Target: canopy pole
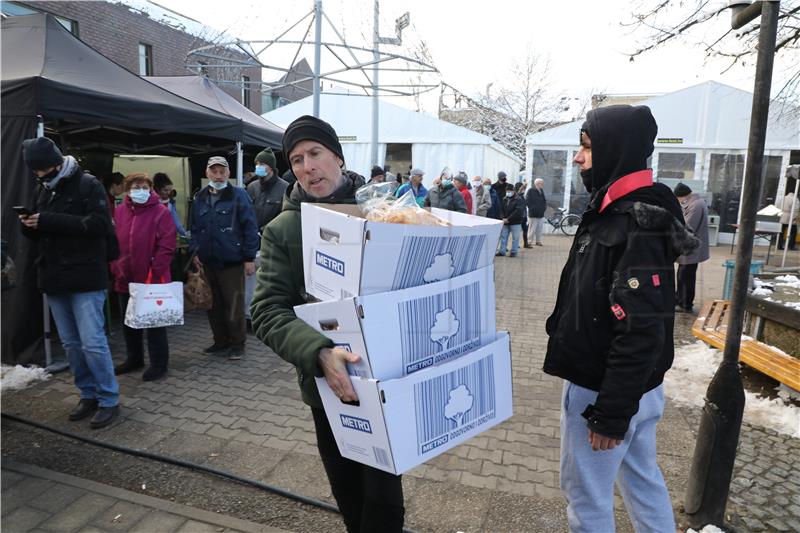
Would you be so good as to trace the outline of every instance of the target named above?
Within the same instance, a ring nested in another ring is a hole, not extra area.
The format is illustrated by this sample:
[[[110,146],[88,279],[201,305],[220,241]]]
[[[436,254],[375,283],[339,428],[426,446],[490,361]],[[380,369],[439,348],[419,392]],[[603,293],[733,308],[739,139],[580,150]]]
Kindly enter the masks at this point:
[[[244,186],[243,179],[243,153],[242,144],[241,140],[236,142],[237,160],[237,186],[241,188]]]
[[[374,166],[378,165],[378,140],[379,118],[379,102],[378,97],[379,79],[379,63],[380,57],[379,46],[380,42],[379,31],[379,0],[374,0],[374,7],[373,49],[374,66],[373,64],[372,96],[372,100],[371,151],[371,165]]]
[[[321,39],[322,17],[322,0],[315,0],[314,5],[315,27],[314,60],[315,60],[313,82],[314,82],[313,91],[313,116],[319,118],[320,112],[320,83],[321,61]]]
[[[790,244],[794,245],[794,242],[789,242],[792,235],[792,229],[793,223],[796,227],[797,225],[794,220],[798,202],[798,193],[800,189],[800,176],[797,177],[799,178],[795,180],[795,188],[793,201],[790,210],[789,222],[787,229],[787,234],[785,239],[781,264],[781,268],[785,268],[787,253]],[[782,209],[786,207],[781,203]]]

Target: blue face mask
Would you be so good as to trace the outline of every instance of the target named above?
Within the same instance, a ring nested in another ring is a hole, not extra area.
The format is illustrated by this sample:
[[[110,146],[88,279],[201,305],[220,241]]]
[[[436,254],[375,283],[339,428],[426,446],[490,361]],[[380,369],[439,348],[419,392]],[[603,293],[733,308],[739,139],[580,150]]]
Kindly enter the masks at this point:
[[[487,184],[483,185],[483,187],[485,191],[489,191],[491,187],[490,185],[485,185]]]
[[[260,176],[258,177],[263,177],[267,175],[267,167],[263,166],[256,166],[255,169],[255,175]]]
[[[512,192],[507,192],[506,195],[507,198],[510,198],[514,196],[514,193]]]
[[[216,182],[212,180],[209,180],[209,185],[216,190],[221,190],[225,188],[228,184],[227,180],[222,182]]]
[[[143,204],[147,202],[150,197],[150,189],[133,189],[129,191],[129,195],[134,203]]]
[[[444,188],[448,187],[452,185],[452,180],[448,179],[445,179],[441,181],[441,183]]]

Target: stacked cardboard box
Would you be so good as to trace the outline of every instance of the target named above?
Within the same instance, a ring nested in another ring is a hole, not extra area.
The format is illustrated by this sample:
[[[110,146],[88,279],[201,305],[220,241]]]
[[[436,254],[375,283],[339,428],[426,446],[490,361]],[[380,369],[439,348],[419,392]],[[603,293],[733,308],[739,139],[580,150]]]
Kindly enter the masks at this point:
[[[446,227],[391,224],[367,221],[355,206],[302,204],[303,249],[306,290],[322,302],[295,307],[297,316],[344,348],[361,355],[361,362],[348,368],[359,400],[357,405],[344,404],[332,393],[324,379],[316,379],[327,415],[343,456],[398,475],[512,416],[510,348],[508,334],[495,332],[494,256],[502,222],[438,209],[431,210],[452,225]]]

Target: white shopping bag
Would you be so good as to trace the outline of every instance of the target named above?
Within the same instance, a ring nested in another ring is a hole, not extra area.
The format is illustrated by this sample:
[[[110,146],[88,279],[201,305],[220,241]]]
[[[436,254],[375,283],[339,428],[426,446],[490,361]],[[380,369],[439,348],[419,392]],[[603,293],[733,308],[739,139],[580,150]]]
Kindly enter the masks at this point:
[[[184,324],[183,285],[180,281],[163,284],[129,283],[129,292],[130,296],[125,315],[124,323],[129,327],[136,329],[152,328]]]

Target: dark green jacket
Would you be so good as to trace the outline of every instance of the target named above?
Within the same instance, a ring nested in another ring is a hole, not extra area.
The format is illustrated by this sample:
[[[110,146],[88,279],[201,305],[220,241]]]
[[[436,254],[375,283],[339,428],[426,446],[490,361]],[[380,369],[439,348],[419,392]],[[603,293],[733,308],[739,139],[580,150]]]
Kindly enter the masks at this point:
[[[333,347],[333,342],[297,317],[292,307],[314,300],[305,292],[303,260],[300,203],[305,202],[328,203],[355,203],[355,190],[364,184],[364,178],[356,174],[347,172],[348,182],[329,198],[319,199],[308,197],[297,183],[290,187],[283,202],[282,212],[265,227],[262,233],[261,252],[262,262],[257,274],[257,286],[251,306],[252,323],[255,334],[278,355],[296,368],[304,402],[312,407],[323,408],[314,377],[324,377],[318,362],[318,354],[321,349]]]

